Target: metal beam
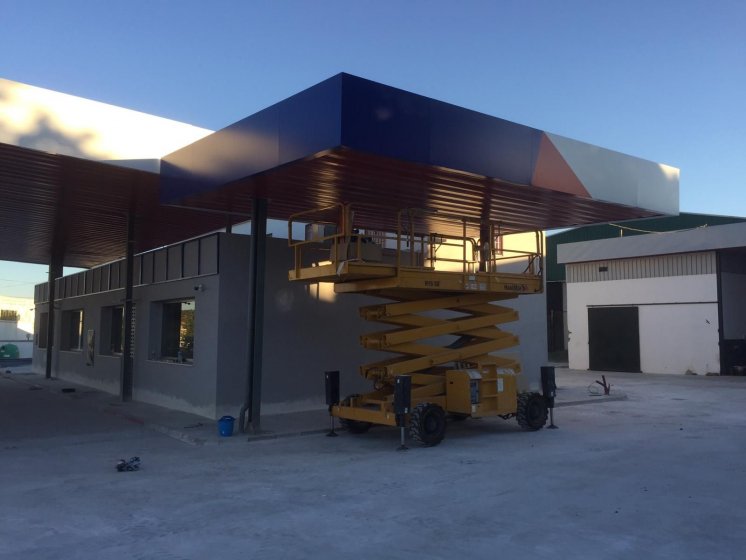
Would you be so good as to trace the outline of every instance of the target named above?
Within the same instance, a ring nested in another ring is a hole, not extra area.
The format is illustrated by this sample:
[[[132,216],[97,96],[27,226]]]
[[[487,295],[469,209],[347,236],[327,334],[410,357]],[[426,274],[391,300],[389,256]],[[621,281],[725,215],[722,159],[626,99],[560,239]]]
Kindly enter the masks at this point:
[[[50,260],[48,274],[48,310],[46,332],[46,353],[45,376],[49,380],[52,376],[53,351],[55,332],[55,303],[56,295],[55,291],[56,284],[55,280],[63,275],[62,256],[60,253],[53,253]]]
[[[261,402],[264,308],[266,255],[267,199],[255,198],[252,203],[249,302],[248,357],[247,400],[248,410],[248,424],[253,432],[259,432],[261,424]],[[240,423],[244,429],[243,417]]]
[[[66,248],[69,235],[68,221],[70,212],[69,201],[67,194],[67,188],[69,173],[68,163],[63,161],[57,170],[59,186],[55,193],[55,199],[56,207],[52,237],[49,241],[49,249],[50,259],[48,275],[48,302],[47,347],[46,354],[45,377],[48,379],[52,377],[52,367],[56,317],[55,311],[56,289],[56,278],[63,276],[64,271],[63,267]]]
[[[134,201],[132,202],[128,216],[127,225],[126,266],[124,317],[123,347],[120,378],[120,397],[123,402],[132,400],[133,382],[133,359],[132,355],[133,341],[133,320],[134,316],[133,287],[134,250],[135,246],[135,222]]]

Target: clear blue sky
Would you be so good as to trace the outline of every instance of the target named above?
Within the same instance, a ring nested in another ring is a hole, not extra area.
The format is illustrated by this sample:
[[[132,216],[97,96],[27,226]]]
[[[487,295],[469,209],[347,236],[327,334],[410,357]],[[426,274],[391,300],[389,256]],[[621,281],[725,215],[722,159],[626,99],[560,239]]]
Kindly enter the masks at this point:
[[[0,0],[0,73],[2,77],[216,129],[220,128],[339,72],[344,71],[531,126],[681,168],[681,211],[746,216],[746,3],[741,0],[627,0],[620,2],[565,0],[262,1],[129,0],[125,2]],[[0,294],[13,295],[6,280],[26,281],[0,264]]]

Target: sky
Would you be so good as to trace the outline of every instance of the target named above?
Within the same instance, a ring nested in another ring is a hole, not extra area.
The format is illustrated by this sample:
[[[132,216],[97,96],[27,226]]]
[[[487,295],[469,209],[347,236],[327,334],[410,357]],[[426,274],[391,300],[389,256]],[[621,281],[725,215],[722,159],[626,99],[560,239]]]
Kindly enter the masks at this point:
[[[611,2],[592,0],[382,0],[370,1],[130,0],[115,3],[90,0],[0,0],[0,77],[174,119],[207,128],[219,129],[342,71],[537,128],[680,168],[680,211],[746,216],[746,5],[742,0],[658,0]],[[46,267],[16,268],[0,262],[0,295],[31,295],[34,283],[45,281]]]

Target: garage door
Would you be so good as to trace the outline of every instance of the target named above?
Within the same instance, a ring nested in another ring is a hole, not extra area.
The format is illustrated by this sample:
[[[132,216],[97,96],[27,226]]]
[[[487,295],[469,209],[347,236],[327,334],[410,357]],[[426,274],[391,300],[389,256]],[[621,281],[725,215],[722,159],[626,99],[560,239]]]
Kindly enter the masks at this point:
[[[589,343],[589,365],[591,370],[612,371],[640,372],[639,312],[637,307],[597,307],[588,309]]]

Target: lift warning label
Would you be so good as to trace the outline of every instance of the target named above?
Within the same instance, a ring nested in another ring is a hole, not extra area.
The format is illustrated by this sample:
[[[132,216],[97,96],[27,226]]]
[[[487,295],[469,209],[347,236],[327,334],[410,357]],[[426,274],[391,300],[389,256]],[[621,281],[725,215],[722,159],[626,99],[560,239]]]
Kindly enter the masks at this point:
[[[523,284],[504,284],[504,289],[508,291],[512,291],[523,292],[527,291],[527,285]]]

